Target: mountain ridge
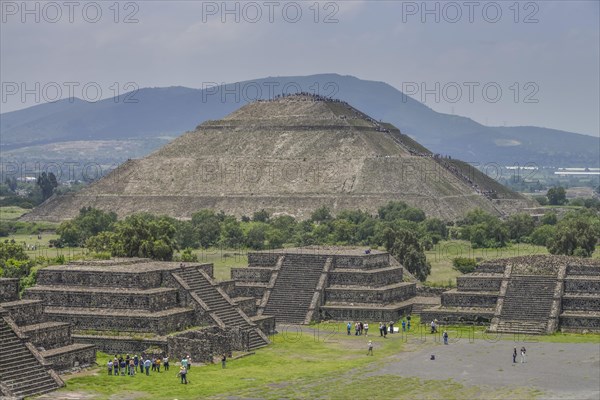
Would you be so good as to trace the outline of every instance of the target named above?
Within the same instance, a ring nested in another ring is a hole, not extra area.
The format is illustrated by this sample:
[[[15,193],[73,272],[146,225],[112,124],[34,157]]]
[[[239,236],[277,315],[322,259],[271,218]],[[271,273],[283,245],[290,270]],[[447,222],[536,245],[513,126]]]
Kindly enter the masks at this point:
[[[384,82],[362,80],[353,76],[332,74],[319,74],[306,76],[271,77],[233,83],[214,87],[208,84],[204,90],[175,86],[163,88],[143,88],[136,92],[124,94],[115,99],[106,99],[93,103],[68,99],[46,104],[42,104],[0,115],[1,149],[10,158],[10,151],[29,146],[83,140],[117,140],[136,139],[153,140],[161,136],[177,136],[193,129],[204,121],[221,118],[247,103],[260,88],[260,99],[266,99],[270,96],[269,89],[274,86],[273,93],[298,88],[341,99],[375,118],[389,122],[436,153],[445,154],[472,162],[486,163],[493,162],[506,165],[525,164],[598,167],[600,163],[600,139],[582,134],[540,127],[488,127],[466,117],[437,112]],[[124,103],[127,96],[138,103]]]

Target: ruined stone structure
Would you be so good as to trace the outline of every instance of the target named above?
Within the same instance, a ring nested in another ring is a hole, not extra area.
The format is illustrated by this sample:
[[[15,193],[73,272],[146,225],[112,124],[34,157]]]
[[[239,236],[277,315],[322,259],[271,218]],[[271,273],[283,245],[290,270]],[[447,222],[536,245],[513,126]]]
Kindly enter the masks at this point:
[[[403,268],[399,265],[390,265],[390,254],[372,250],[369,255],[362,250],[346,248],[306,247],[302,248],[250,253],[248,255],[249,264],[247,268],[236,268],[232,269],[236,293],[241,296],[252,296],[258,303],[258,315],[267,314],[274,315],[279,322],[307,324],[314,320],[326,319],[341,320],[396,321],[400,316],[410,313],[416,292],[416,283],[403,282]]]
[[[75,365],[86,365],[95,361],[95,347],[90,345],[73,344],[69,324],[55,323],[46,321],[42,312],[42,305],[40,301],[19,301],[19,279],[6,279],[0,278],[0,361],[0,396],[19,398],[45,393],[65,385],[56,373],[71,368]]]
[[[55,323],[70,323],[75,332],[74,337],[78,343],[94,344],[101,350],[106,352],[135,351],[140,352],[152,346],[157,346],[166,350],[168,345],[166,335],[193,327],[213,325],[220,328],[238,327],[245,338],[243,349],[251,350],[268,344],[269,340],[261,328],[274,329],[274,318],[266,316],[247,315],[212,278],[212,264],[196,264],[184,265],[140,259],[117,259],[102,261],[77,261],[65,266],[53,266],[42,269],[38,274],[37,286],[27,289],[23,295],[28,301],[43,302],[45,317]],[[243,305],[246,299],[239,299]]]
[[[600,261],[595,260],[561,256],[525,256],[491,261],[479,265],[473,273],[457,277],[457,288],[443,293],[441,306],[429,308],[422,311],[422,320],[426,322],[435,319],[443,323],[470,322],[489,325],[490,332],[537,334],[553,333],[558,329],[600,331]]]
[[[428,216],[451,220],[458,219],[476,207],[497,215],[515,212],[532,205],[530,201],[504,187],[466,163],[435,155],[391,125],[378,122],[344,102],[304,95],[297,95],[249,104],[219,121],[208,121],[197,127],[196,131],[184,134],[154,153],[140,160],[129,160],[104,178],[76,193],[53,197],[22,218],[26,220],[60,221],[75,217],[82,207],[89,206],[115,212],[121,217],[142,211],[184,219],[201,209],[210,208],[238,216],[250,215],[257,210],[265,209],[273,214],[287,214],[302,219],[321,206],[327,206],[335,212],[346,209],[360,209],[373,212],[389,201],[400,200],[424,210]]]

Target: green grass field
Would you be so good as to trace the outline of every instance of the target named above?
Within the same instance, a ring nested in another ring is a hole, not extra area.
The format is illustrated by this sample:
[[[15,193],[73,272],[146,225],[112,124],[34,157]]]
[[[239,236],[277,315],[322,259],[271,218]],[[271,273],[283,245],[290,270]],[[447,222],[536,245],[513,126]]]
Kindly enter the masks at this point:
[[[176,375],[178,368],[174,365],[169,372],[153,373],[150,378],[143,375],[117,377],[107,375],[104,366],[110,357],[105,354],[98,354],[98,367],[81,373],[66,377],[67,386],[61,392],[71,395],[79,395],[83,398],[112,399],[116,397],[164,399],[231,398],[262,398],[269,399],[292,398],[374,398],[384,393],[386,398],[403,399],[425,398],[432,399],[449,399],[506,398],[533,399],[539,396],[540,392],[527,388],[490,389],[463,385],[451,380],[428,380],[387,375],[373,376],[368,375],[382,364],[402,357],[402,351],[413,345],[402,342],[401,335],[391,335],[385,340],[377,336],[368,336],[374,343],[374,357],[366,357],[367,340],[364,336],[329,335],[329,330],[338,331],[344,324],[330,324],[319,331],[321,335],[315,335],[316,326],[304,327],[302,331],[283,332],[272,337],[274,343],[266,348],[257,350],[256,354],[228,362],[227,368],[223,370],[219,364],[193,366],[188,377],[191,383],[187,385],[180,384]],[[432,347],[438,344],[428,343]]]
[[[3,206],[5,207],[0,207],[0,221],[13,221],[17,219],[30,210],[15,206]]]

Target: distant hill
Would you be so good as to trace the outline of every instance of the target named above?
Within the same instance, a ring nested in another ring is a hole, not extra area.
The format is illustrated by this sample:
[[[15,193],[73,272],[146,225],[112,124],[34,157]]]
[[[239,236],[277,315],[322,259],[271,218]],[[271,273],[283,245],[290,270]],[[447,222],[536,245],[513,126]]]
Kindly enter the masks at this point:
[[[271,101],[253,102],[219,120],[206,121],[195,130],[181,136],[142,159],[127,161],[105,177],[76,193],[53,197],[22,218],[26,220],[59,221],[75,217],[82,207],[91,206],[116,212],[121,217],[142,211],[186,219],[199,209],[210,208],[238,216],[249,215],[262,208],[273,214],[285,214],[305,219],[319,206],[327,206],[334,212],[346,209],[359,209],[374,212],[389,201],[400,200],[424,210],[428,215],[450,220],[457,220],[476,207],[498,215],[513,213],[530,206],[529,200],[507,189],[467,164],[460,164],[455,160],[436,156],[389,124],[381,124],[344,102],[302,95],[293,95]]]
[[[291,92],[296,88],[342,99],[373,117],[391,123],[432,151],[480,164],[493,162],[503,165],[532,163],[547,166],[600,166],[600,142],[598,138],[564,131],[535,127],[486,127],[466,117],[438,113],[387,84],[334,74],[321,74],[301,77],[272,77],[237,83],[205,90],[180,87],[148,88],[112,99],[91,103],[76,99],[40,105],[0,115],[0,149],[5,158],[65,159],[72,156],[64,152],[65,146],[46,146],[62,142],[75,142],[66,147],[73,150],[73,157],[103,158],[110,161],[142,156],[158,148],[171,139],[193,129],[204,121],[220,119],[255,97],[267,99],[270,93],[280,94],[285,86]],[[86,153],[86,141],[100,141],[105,144],[115,140],[115,147],[123,148],[109,153]],[[125,103],[126,98],[137,100],[137,103]]]

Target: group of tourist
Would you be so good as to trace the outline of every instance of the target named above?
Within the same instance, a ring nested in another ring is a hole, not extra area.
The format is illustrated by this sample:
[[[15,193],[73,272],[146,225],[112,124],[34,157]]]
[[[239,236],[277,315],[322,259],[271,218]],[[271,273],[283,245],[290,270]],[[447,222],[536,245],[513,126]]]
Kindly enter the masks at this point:
[[[107,363],[107,369],[108,375],[121,376],[135,376],[138,372],[149,376],[151,371],[159,373],[162,365],[164,371],[170,371],[170,362],[168,356],[155,356],[141,354],[141,356],[136,355],[130,356],[128,353],[124,358],[123,355],[115,355],[113,359],[109,359]],[[191,357],[188,355],[180,360],[180,368],[177,376],[180,377],[182,384],[188,384],[187,375],[192,364]]]
[[[369,327],[369,323],[357,322],[353,323],[349,321],[346,326],[347,331],[347,335],[351,335],[354,327],[354,335],[359,336],[363,335],[368,336]],[[379,322],[379,330],[380,336],[386,338],[388,333],[393,335],[394,331],[394,321],[390,321],[389,323]],[[411,317],[409,314],[401,323],[402,327],[402,331],[405,332],[411,328]]]

